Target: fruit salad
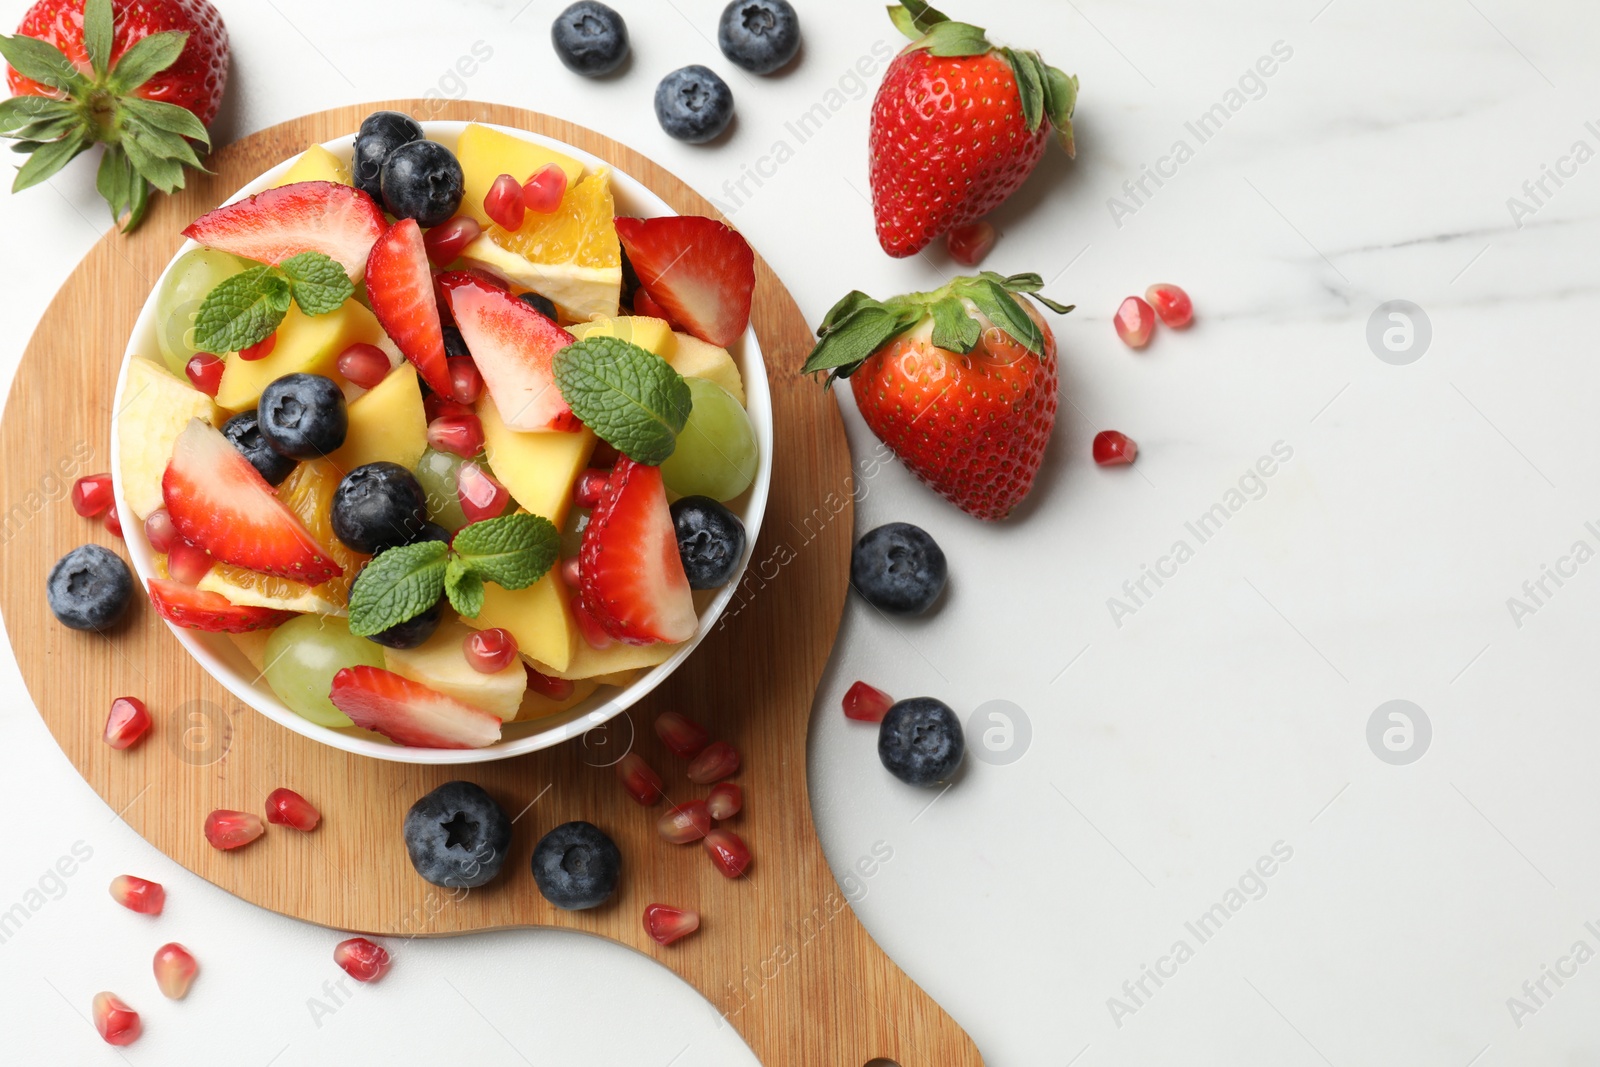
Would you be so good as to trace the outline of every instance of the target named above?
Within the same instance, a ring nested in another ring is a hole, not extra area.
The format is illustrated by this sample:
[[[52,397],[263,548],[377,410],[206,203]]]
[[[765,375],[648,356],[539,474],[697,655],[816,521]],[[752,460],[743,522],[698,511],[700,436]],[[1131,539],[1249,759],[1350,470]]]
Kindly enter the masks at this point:
[[[755,258],[742,236],[712,218],[618,218],[608,171],[497,128],[468,124],[451,146],[431,139],[409,116],[381,111],[365,120],[349,159],[313,145],[270,188],[207,213],[183,231],[195,244],[173,262],[154,293],[154,343],[131,352],[118,405],[116,482],[126,524],[142,523],[154,563],[142,568],[153,608],[173,626],[229,636],[283,705],[322,728],[374,732],[401,746],[479,749],[501,742],[509,726],[565,714],[604,687],[623,687],[695,638],[716,590],[735,579],[749,549],[742,519],[761,460],[739,365],[729,353],[749,328]]]

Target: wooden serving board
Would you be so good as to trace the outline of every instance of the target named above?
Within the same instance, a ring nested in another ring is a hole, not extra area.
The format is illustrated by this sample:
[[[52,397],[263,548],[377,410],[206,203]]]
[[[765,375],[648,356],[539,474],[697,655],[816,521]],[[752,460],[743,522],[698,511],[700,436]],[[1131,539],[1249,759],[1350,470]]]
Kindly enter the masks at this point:
[[[219,151],[180,196],[158,198],[136,235],[108,234],[66,281],[25,352],[0,431],[8,462],[0,467],[0,607],[31,695],[65,754],[114,811],[166,855],[237,897],[306,922],[393,939],[542,925],[587,931],[644,952],[685,978],[723,1012],[766,1066],[858,1067],[880,1057],[907,1067],[958,1067],[982,1063],[969,1037],[885,956],[862,928],[825,862],[812,822],[806,775],[807,729],[814,693],[835,639],[846,591],[852,529],[850,456],[835,403],[797,371],[812,343],[808,325],[776,275],[758,258],[754,317],[771,380],[777,444],[769,509],[740,607],[662,687],[608,729],[542,753],[462,768],[412,766],[347,755],[293,733],[239,703],[194,662],[141,598],[129,622],[110,636],[77,633],[57,624],[47,608],[44,577],[57,558],[84,541],[122,548],[99,524],[77,517],[67,497],[73,477],[110,469],[109,426],[114,385],[135,317],[188,222],[273,165],[310,145],[350,133],[379,106],[440,119],[475,119],[543,133],[591,152],[641,180],[681,213],[717,215],[703,197],[642,155],[578,125],[506,106],[405,100],[323,112],[267,129]],[[699,847],[667,847],[653,829],[661,808],[642,809],[625,796],[608,764],[629,742],[687,795],[682,763],[665,752],[650,727],[656,712],[681,709],[739,747],[748,809],[733,824],[756,856],[745,878],[724,880]],[[438,890],[414,875],[402,843],[401,822],[412,801],[452,777],[477,781],[518,817],[507,867],[494,883],[475,891]],[[542,900],[528,871],[532,845],[548,828],[577,817],[596,822],[619,842],[626,869],[615,900],[593,912],[563,913]],[[215,808],[262,811],[265,795],[280,785],[302,791],[325,815],[310,836],[277,829],[236,854],[213,851],[202,838],[202,821]],[[99,739],[110,703],[118,695],[139,695],[155,716],[154,732],[132,751],[114,752]],[[645,936],[640,916],[651,901],[697,908],[704,918],[700,933],[665,949]]]

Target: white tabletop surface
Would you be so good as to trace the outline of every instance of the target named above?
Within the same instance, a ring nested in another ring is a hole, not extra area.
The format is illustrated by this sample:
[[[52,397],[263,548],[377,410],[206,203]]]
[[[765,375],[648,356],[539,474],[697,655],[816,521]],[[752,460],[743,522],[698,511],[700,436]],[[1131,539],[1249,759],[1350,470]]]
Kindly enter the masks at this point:
[[[1600,776],[1593,619],[1600,604],[1600,437],[1594,412],[1600,110],[1594,107],[1600,8],[1570,0],[1528,6],[1504,0],[951,1],[944,6],[1082,76],[1076,163],[1053,151],[1024,192],[996,216],[1004,234],[987,267],[1041,273],[1078,311],[1060,323],[1064,412],[1033,500],[1001,527],[970,521],[889,463],[863,483],[857,524],[915,521],[942,541],[954,572],[947,600],[933,617],[892,625],[854,599],[814,714],[810,754],[817,823],[836,874],[884,846],[893,857],[862,885],[856,910],[891,955],[970,1031],[992,1065],[1587,1063],[1600,1053]],[[0,731],[0,912],[23,903],[29,917],[0,944],[0,1031],[15,1062],[112,1062],[85,1018],[93,992],[118,989],[143,1012],[147,1031],[126,1062],[750,1065],[753,1056],[694,991],[643,957],[576,935],[527,931],[403,945],[387,979],[347,997],[326,990],[334,934],[244,905],[166,860],[119,820],[77,776],[32,710],[8,650]],[[723,204],[815,321],[850,286],[881,295],[933,286],[954,268],[940,253],[896,263],[877,250],[865,195],[867,108],[895,34],[876,3],[800,0],[807,45],[799,66],[775,80],[740,77],[713,45],[720,0],[623,1],[637,51],[626,78],[584,83],[554,63],[547,37],[557,0],[220,0],[236,50],[222,139],[338,104],[431,92],[528,106],[595,127],[645,152]],[[858,676],[898,695],[934,694],[966,716],[991,700],[1025,709],[1032,742],[1014,763],[977,761],[940,799],[893,782],[876,762],[873,733],[841,717],[840,694]],[[84,160],[46,187],[1,199],[0,357],[8,376],[48,299],[108,224]],[[691,61],[723,71],[738,98],[738,129],[718,147],[683,147],[658,131],[649,105],[657,77]],[[1186,286],[1199,320],[1136,354],[1118,343],[1109,319],[1121,298],[1159,280]],[[168,938],[192,947],[203,971],[186,1003],[164,1003],[149,981],[149,952]],[[156,923],[115,908],[104,886],[124,870],[165,882],[170,904]],[[1392,299],[1420,306],[1410,351],[1369,347],[1368,320]],[[1134,469],[1095,469],[1088,442],[1103,427],[1122,429],[1142,446]],[[1369,743],[1369,720],[1389,700],[1413,701],[1411,747]],[[829,118],[803,142],[789,125],[821,103]],[[858,460],[876,444],[850,409],[844,413]],[[90,853],[69,879],[48,873],[74,851]],[[456,64],[487,45],[493,54],[462,78]],[[19,20],[24,0],[3,0],[0,25]],[[1188,125],[1221,104],[1204,140]],[[1187,526],[1220,503],[1207,532]]]

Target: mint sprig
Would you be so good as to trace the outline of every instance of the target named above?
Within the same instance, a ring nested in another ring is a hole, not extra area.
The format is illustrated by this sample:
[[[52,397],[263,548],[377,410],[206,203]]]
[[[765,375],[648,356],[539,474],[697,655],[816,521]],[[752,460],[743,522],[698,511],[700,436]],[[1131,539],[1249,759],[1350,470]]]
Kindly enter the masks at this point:
[[[596,337],[582,340],[558,352],[553,359],[554,376],[564,398],[575,415],[601,438],[637,463],[658,466],[674,453],[676,438],[686,424],[693,401],[686,381],[665,360],[634,344],[614,337]]]
[[[237,352],[265,339],[281,325],[293,300],[306,315],[315,316],[336,312],[355,291],[343,267],[321,252],[305,252],[290,258],[278,266],[259,265],[221,282],[205,298],[195,320],[195,345],[200,350],[217,354]]]
[[[444,585],[449,549],[443,542],[429,541],[389,549],[374,558],[361,572],[351,590],[349,608],[349,629],[355,636],[372,636],[426,612],[438,602]]]

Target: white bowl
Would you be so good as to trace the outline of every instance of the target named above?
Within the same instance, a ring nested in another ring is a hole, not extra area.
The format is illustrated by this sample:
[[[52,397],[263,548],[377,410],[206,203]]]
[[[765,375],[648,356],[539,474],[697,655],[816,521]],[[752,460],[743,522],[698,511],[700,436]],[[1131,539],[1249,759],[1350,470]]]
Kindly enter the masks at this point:
[[[747,530],[746,553],[734,577],[701,612],[698,633],[665,662],[647,670],[625,688],[603,687],[586,701],[555,717],[523,723],[507,723],[502,741],[488,748],[467,750],[412,748],[398,745],[368,731],[323,727],[300,716],[280,701],[227,635],[206,633],[169,625],[179,641],[219,683],[242,701],[290,730],[343,751],[390,761],[424,764],[468,764],[508,758],[549,747],[583,734],[626,710],[653,690],[684,661],[711,630],[736,591],[757,540],[769,494],[773,431],[770,393],[759,343],[752,328],[730,351],[743,377],[761,459],[753,486],[731,506]],[[656,218],[677,213],[644,184],[597,157],[550,138],[502,127],[506,132],[550,146],[593,167],[609,167],[618,214]],[[156,338],[155,303],[163,280],[158,278],[136,322],[115,393],[120,399],[126,382],[128,360],[144,357],[161,364]],[[154,575],[155,553],[124,500],[120,469],[113,471],[118,512],[129,517],[123,528],[136,573],[146,585]],[[429,138],[454,148],[467,122],[437,121],[422,124]],[[267,189],[299,157],[291,157],[239,191],[229,203]],[[346,163],[352,157],[353,135],[323,145]],[[118,419],[113,415],[111,447],[114,468],[119,468]],[[198,246],[191,240],[179,250],[178,256]]]

